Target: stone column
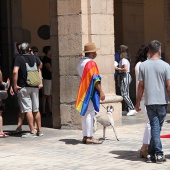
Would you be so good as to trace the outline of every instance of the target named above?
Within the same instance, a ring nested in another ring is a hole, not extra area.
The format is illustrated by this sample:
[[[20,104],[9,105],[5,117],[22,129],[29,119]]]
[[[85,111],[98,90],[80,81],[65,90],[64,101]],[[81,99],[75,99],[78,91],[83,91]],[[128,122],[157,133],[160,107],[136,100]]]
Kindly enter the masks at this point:
[[[113,0],[54,0],[50,0],[50,6],[52,11],[50,15],[51,21],[51,43],[53,54],[53,62],[52,66],[53,78],[53,102],[52,106],[53,118],[53,124],[54,128],[60,127],[65,128],[70,128],[75,129],[80,128],[81,123],[79,114],[74,108],[77,92],[79,85],[80,79],[77,73],[77,66],[79,62],[82,57],[81,50],[82,52],[85,43],[90,42],[94,42],[98,48],[101,48],[95,61],[98,65],[101,75],[102,79],[102,83],[103,89],[106,94],[106,99],[103,105],[105,106],[111,103],[115,108],[114,116],[116,124],[121,123],[121,103],[122,97],[115,95],[114,74],[114,28],[113,5]],[[105,112],[104,107],[101,107],[101,111]],[[61,125],[58,120],[61,117]]]
[[[61,124],[60,109],[60,75],[59,58],[59,48],[58,23],[58,17],[57,13],[58,11],[57,0],[50,0],[50,25],[51,31],[50,29],[51,38],[50,36],[51,46],[51,50],[53,55],[52,58],[52,114],[52,123],[54,128],[61,128]]]

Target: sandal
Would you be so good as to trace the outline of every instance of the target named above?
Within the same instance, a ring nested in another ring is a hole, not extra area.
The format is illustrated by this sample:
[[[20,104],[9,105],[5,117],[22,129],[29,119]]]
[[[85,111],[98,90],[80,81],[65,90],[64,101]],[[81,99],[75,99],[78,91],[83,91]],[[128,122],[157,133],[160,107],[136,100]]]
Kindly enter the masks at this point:
[[[102,144],[104,142],[99,140],[98,140],[94,138],[90,139],[86,139],[86,144]]]
[[[2,134],[0,134],[0,138],[5,138],[10,136],[4,133]]]

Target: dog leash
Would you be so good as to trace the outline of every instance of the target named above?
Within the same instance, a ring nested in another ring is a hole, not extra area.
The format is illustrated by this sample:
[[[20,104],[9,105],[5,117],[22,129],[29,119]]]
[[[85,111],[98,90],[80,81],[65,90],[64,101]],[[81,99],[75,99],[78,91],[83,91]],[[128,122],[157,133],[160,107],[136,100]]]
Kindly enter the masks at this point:
[[[102,104],[101,104],[104,109],[105,107],[106,111],[108,109]]]

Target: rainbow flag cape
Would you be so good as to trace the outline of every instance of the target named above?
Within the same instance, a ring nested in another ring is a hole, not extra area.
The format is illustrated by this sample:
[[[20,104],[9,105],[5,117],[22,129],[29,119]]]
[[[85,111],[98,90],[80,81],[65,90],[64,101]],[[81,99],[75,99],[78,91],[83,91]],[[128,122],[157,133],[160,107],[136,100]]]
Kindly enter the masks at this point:
[[[81,80],[79,87],[76,103],[75,107],[80,113],[80,115],[84,116],[88,107],[88,105],[91,98],[95,111],[99,112],[100,102],[100,100],[99,93],[95,87],[95,83],[99,81],[101,81],[101,77],[99,76],[99,72],[98,68],[96,64],[93,60],[91,60],[87,62],[84,68],[84,69]]]

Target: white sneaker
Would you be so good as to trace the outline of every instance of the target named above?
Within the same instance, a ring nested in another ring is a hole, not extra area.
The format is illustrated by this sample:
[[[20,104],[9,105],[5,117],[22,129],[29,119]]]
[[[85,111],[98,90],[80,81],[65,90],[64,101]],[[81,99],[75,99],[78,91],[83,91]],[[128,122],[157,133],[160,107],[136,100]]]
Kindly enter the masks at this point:
[[[136,110],[130,110],[127,114],[127,116],[132,116],[136,115],[137,111],[136,113]]]
[[[26,133],[24,134],[20,137],[25,138],[32,138],[30,137],[35,138],[37,137],[35,133]]]

